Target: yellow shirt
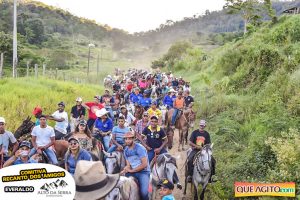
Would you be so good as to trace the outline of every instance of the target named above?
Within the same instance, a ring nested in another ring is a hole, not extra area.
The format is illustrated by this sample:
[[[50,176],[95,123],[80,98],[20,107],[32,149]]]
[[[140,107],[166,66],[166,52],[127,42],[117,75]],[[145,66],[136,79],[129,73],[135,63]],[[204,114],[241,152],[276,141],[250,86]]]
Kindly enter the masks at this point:
[[[155,112],[152,108],[149,108],[148,111],[147,111],[150,117],[156,115],[154,116],[161,117],[162,116],[162,112],[158,109],[156,108]]]

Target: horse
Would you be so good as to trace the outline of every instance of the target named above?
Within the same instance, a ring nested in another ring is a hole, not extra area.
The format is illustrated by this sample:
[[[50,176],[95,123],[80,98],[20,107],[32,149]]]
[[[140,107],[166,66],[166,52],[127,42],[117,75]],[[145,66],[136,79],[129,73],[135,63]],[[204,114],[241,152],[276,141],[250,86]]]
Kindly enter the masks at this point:
[[[26,140],[31,140],[31,136],[30,134],[32,130],[35,125],[35,123],[30,120],[32,119],[28,116],[17,129],[14,134],[17,140],[21,141]],[[51,147],[55,153],[59,161],[64,162],[64,158],[65,154],[67,151],[69,146],[68,141],[64,140],[55,140],[55,141],[52,147]],[[99,151],[96,149],[98,148],[94,141],[93,144],[93,148],[92,152],[96,154],[96,156],[93,156],[92,154],[93,160],[97,160],[101,159],[101,157]],[[43,160],[48,160],[43,156],[42,156]],[[99,158],[95,158],[98,156],[99,156]]]
[[[125,164],[125,159],[122,153],[123,152],[115,151],[111,153],[107,153],[107,152],[103,150],[104,155],[106,156],[105,163],[105,167],[108,174],[114,174],[118,173],[124,168],[126,163]]]
[[[209,181],[211,175],[212,165],[212,150],[213,144],[207,144],[198,152],[195,154],[193,162],[194,164],[194,168],[193,172],[192,183],[190,183],[194,185],[195,194],[194,192],[194,200],[198,200],[198,187],[200,183],[202,187],[202,188],[200,196],[200,200],[204,200],[204,194]],[[186,171],[185,184],[184,195],[186,194],[187,184],[187,175],[188,177],[187,168],[187,164],[186,166]],[[187,150],[187,157],[189,157],[190,152],[191,154],[192,149]]]
[[[133,177],[130,177],[120,176],[120,178],[117,184],[113,190],[107,195],[106,194],[105,200],[139,200],[140,198],[139,193],[139,189],[137,184]]]
[[[179,182],[179,180],[177,176],[176,169],[177,169],[176,158],[167,153],[163,154],[161,154],[155,157],[151,163],[150,165],[151,167],[150,183],[152,187],[152,191],[150,194],[150,199],[155,199],[157,187],[160,181],[164,179],[166,179],[170,182],[174,184],[180,183]]]
[[[179,140],[178,151],[185,150],[184,145],[184,139],[187,138],[188,130],[190,127],[193,128],[196,117],[196,112],[193,112],[191,108],[187,108],[182,111],[181,114],[178,114],[177,119],[175,125],[175,129],[176,127],[179,131]],[[173,112],[174,112],[174,109],[170,109],[167,113],[166,111],[165,124],[167,128],[169,128],[171,124]],[[182,147],[182,149],[180,149],[180,144]]]

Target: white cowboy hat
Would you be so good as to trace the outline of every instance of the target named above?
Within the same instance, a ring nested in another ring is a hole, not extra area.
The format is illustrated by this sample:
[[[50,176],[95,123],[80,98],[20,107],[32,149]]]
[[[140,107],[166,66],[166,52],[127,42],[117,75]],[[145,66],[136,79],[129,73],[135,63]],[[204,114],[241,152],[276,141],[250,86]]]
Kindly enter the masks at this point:
[[[169,91],[169,92],[173,93],[172,92],[176,93],[176,92],[172,87]]]
[[[106,114],[109,113],[105,108],[103,108],[101,109],[96,111],[96,115],[97,117],[101,117]]]
[[[81,160],[77,162],[74,178],[76,185],[76,189],[75,200],[98,199],[105,197],[117,184],[119,179],[119,174],[106,174],[104,167],[101,161],[96,162],[92,161]]]

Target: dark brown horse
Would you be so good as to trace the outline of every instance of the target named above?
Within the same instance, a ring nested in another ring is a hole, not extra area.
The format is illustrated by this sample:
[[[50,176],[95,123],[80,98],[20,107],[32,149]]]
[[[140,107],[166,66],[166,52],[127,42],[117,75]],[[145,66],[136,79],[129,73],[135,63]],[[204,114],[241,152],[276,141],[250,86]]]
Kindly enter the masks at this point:
[[[180,116],[178,116],[175,124],[175,128],[178,129],[179,133],[179,140],[178,151],[185,150],[184,145],[184,139],[188,138],[187,137],[188,132],[189,128],[194,126],[194,124],[196,117],[196,113],[192,111],[193,110],[189,108],[187,109],[182,110]],[[175,109],[170,109],[166,114],[166,119],[165,123],[167,131],[167,134],[172,135],[168,132],[172,132],[175,130],[170,129],[172,117],[174,110]],[[180,150],[180,145],[182,145],[182,147]]]

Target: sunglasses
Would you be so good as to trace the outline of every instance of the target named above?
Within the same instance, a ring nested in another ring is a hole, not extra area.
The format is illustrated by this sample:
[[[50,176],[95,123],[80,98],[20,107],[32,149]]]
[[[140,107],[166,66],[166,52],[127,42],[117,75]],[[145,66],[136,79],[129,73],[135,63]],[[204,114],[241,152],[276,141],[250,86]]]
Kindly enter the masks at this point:
[[[144,115],[144,117],[150,117],[148,115]]]
[[[86,124],[78,124],[81,126],[86,126]]]
[[[79,143],[77,142],[70,142],[69,145],[77,145]]]

